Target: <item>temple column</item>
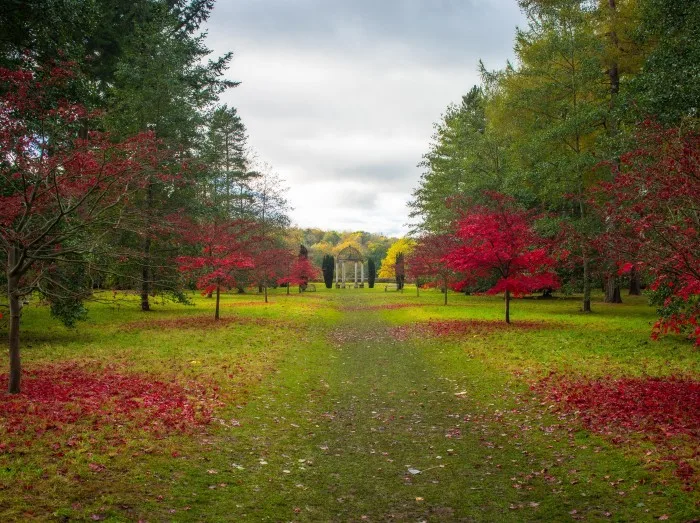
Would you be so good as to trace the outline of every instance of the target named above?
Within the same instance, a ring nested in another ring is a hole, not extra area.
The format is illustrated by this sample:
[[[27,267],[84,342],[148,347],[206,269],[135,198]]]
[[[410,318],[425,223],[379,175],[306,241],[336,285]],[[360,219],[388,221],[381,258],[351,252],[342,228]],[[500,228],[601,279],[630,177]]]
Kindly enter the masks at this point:
[[[346,276],[345,263],[343,260],[342,265],[342,279],[343,287],[345,286],[346,280]]]
[[[361,263],[360,268],[361,266],[361,287],[364,287],[364,263]]]

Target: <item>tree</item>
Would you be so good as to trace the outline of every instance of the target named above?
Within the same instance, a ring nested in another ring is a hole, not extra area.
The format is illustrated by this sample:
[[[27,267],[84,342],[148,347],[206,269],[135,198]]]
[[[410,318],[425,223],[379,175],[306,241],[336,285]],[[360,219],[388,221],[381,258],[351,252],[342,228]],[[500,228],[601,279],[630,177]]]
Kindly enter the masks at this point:
[[[392,244],[381,264],[378,274],[379,278],[395,278],[396,274],[396,265],[397,255],[401,253],[405,255],[410,255],[415,246],[415,241],[410,238],[401,238]]]
[[[266,304],[268,300],[267,290],[269,282],[275,282],[286,275],[288,266],[285,261],[283,242],[283,233],[289,225],[289,218],[287,214],[289,206],[284,194],[286,190],[280,177],[272,171],[270,166],[263,165],[258,174],[251,182],[251,193],[253,197],[251,204],[251,211],[258,226],[253,238],[252,250],[254,259],[256,282],[264,293]]]
[[[633,269],[648,272],[654,280],[651,286],[652,300],[659,308],[660,318],[654,326],[654,337],[666,332],[686,333],[700,346],[700,133],[684,133],[676,128],[666,129],[648,122],[639,129],[637,140],[639,147],[621,157],[620,168],[614,183],[603,183],[600,190],[604,200],[600,208],[603,219],[615,227],[602,238],[619,253],[618,262],[622,272],[629,272]]]
[[[7,296],[10,313],[10,368],[9,393],[20,392],[21,365],[20,360],[20,321],[23,297],[37,291],[55,305],[51,310],[69,324],[85,312],[80,303],[89,291],[83,276],[111,251],[96,252],[100,239],[107,231],[127,226],[128,215],[123,212],[125,201],[142,187],[145,178],[164,174],[151,167],[157,166],[157,143],[152,133],[141,134],[120,142],[112,142],[107,136],[92,132],[85,138],[77,138],[81,121],[89,116],[84,107],[64,98],[54,99],[54,89],[64,93],[65,84],[74,79],[74,71],[64,64],[37,68],[33,71],[0,69],[0,80],[5,87],[0,98],[0,249],[5,258],[4,275],[7,282]],[[84,269],[74,270],[81,263]]]
[[[216,293],[215,320],[220,320],[220,293],[222,287],[231,288],[236,286],[236,273],[242,269],[253,269],[253,260],[246,251],[246,246],[244,238],[250,227],[250,223],[240,220],[220,223],[191,224],[182,231],[182,235],[185,241],[196,246],[199,252],[194,256],[178,256],[177,261],[180,271],[197,276],[197,288],[202,289],[204,294]]]
[[[194,153],[207,141],[200,136],[206,122],[207,109],[215,103],[219,94],[237,84],[222,77],[231,57],[230,53],[214,60],[207,60],[211,52],[204,44],[204,38],[197,33],[199,25],[194,19],[191,24],[183,21],[178,10],[173,8],[166,2],[152,2],[149,15],[135,21],[133,29],[121,42],[121,53],[106,95],[107,105],[105,124],[116,135],[128,135],[147,130],[154,132],[162,147],[170,151],[177,162],[192,161]],[[216,204],[212,198],[196,198],[193,193],[197,187],[195,174],[200,170],[193,169],[187,183],[176,184],[164,182],[156,177],[150,177],[142,193],[132,200],[134,211],[142,216],[142,226],[137,236],[123,239],[129,245],[138,244],[142,253],[139,273],[141,284],[141,306],[143,311],[150,310],[149,296],[157,288],[170,290],[172,279],[164,281],[156,279],[155,271],[177,273],[175,258],[178,250],[162,249],[162,237],[152,232],[152,226],[163,221],[164,217],[184,209],[192,211],[201,204]],[[184,9],[189,5],[198,12],[196,19],[205,19],[213,6],[212,2],[175,2]]]
[[[335,269],[335,258],[331,255],[324,255],[322,265],[322,269],[324,281],[326,288],[331,289],[333,285],[333,280]]]
[[[374,288],[377,273],[375,264],[374,259],[370,257],[368,260],[368,288]]]
[[[405,275],[406,271],[405,266],[405,256],[403,252],[399,252],[396,256],[394,265],[395,275],[397,290],[403,290],[404,285],[405,281]]]
[[[300,255],[298,256],[291,269],[290,278],[285,282],[289,284],[295,284],[299,286],[299,291],[302,292],[308,287],[308,282],[318,278],[319,272],[317,268],[312,264],[308,258]]]
[[[553,271],[554,261],[541,246],[545,241],[535,233],[532,226],[533,218],[532,213],[518,209],[513,199],[498,193],[490,193],[491,204],[487,206],[478,205],[467,210],[457,224],[457,237],[459,244],[444,257],[449,266],[454,270],[466,273],[467,277],[461,284],[463,286],[478,278],[496,278],[496,283],[486,292],[490,294],[505,293],[505,321],[510,324],[510,302],[511,296],[517,297],[540,289],[549,288],[555,289],[559,287],[559,281]]]
[[[457,246],[457,240],[454,234],[446,233],[441,234],[427,234],[420,237],[417,241],[416,247],[408,258],[408,271],[410,275],[416,279],[416,285],[421,277],[433,278],[439,281],[444,293],[444,304],[447,305],[448,285],[451,279],[454,279],[455,273],[451,268],[444,260],[447,255]]]
[[[488,90],[475,85],[463,98],[460,105],[450,104],[440,122],[434,125],[435,129],[429,151],[425,154],[419,166],[425,169],[409,203],[409,217],[417,220],[416,229],[429,232],[440,232],[445,230],[458,215],[458,207],[451,202],[464,196],[474,196],[485,190],[502,190],[506,164],[505,157],[506,147],[488,128],[485,109],[489,96]]]

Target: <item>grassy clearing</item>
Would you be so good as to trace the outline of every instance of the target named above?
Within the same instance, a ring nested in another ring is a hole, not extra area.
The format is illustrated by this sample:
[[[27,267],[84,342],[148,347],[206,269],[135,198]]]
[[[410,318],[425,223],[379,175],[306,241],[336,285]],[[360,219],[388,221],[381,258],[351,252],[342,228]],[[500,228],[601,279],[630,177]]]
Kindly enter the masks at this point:
[[[396,328],[432,320],[501,320],[503,302],[495,298],[452,295],[446,308],[438,292],[383,293],[383,288],[327,291],[317,284],[318,293],[288,295],[277,289],[266,306],[259,295],[225,295],[222,299],[222,325],[213,327],[206,318],[213,316],[213,302],[197,296],[195,307],[166,304],[145,315],[139,312],[137,300],[92,305],[88,322],[72,332],[49,320],[46,308],[31,306],[25,314],[24,361],[29,370],[65,360],[89,366],[96,376],[111,369],[183,385],[203,382],[221,404],[208,427],[158,436],[141,428],[108,424],[98,427],[89,419],[39,434],[2,434],[0,441],[16,443],[12,450],[0,451],[0,516],[4,521],[33,519],[187,521],[258,520],[431,520],[521,521],[526,520],[649,520],[666,516],[680,522],[697,516],[698,492],[685,490],[655,443],[637,437],[618,444],[583,429],[574,416],[557,413],[530,390],[527,384],[552,371],[574,376],[660,376],[672,374],[699,377],[700,358],[691,345],[680,339],[649,340],[649,324],[655,317],[643,298],[627,298],[625,305],[594,304],[594,315],[580,315],[575,300],[515,300],[512,321],[543,322],[547,328],[526,330],[504,328],[486,333],[443,338],[423,335],[396,338]],[[52,447],[72,436],[82,436],[74,446]],[[695,447],[698,441],[678,440],[680,449]],[[118,446],[111,443],[115,432],[126,436]]]

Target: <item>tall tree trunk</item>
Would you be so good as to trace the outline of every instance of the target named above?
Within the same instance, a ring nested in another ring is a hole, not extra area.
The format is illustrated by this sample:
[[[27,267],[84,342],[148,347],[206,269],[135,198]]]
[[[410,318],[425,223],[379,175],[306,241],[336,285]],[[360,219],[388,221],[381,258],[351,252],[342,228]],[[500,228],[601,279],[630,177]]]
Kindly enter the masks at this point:
[[[149,311],[150,309],[149,297],[150,291],[150,279],[151,275],[150,260],[150,256],[151,240],[149,236],[144,240],[143,251],[142,280],[141,285],[141,307],[142,311]]]
[[[11,394],[16,394],[20,392],[21,371],[20,348],[20,322],[22,306],[20,302],[19,292],[19,277],[11,275],[8,279],[8,295],[10,311],[9,340],[9,349],[10,367],[8,392]]]
[[[152,274],[151,263],[151,242],[147,223],[146,230],[146,237],[144,241],[143,248],[142,284],[141,293],[141,307],[142,311],[150,311],[149,295],[151,290],[151,278]],[[149,182],[147,188],[146,207],[147,205],[146,219],[150,221],[150,212],[154,204],[154,186],[153,182]]]
[[[606,280],[605,291],[605,303],[622,303],[622,301],[619,282],[618,283],[618,278],[613,275],[609,275]]]
[[[268,291],[267,282],[266,278],[263,285],[264,291],[264,299],[265,303],[268,303]]]
[[[221,285],[217,284],[216,289],[216,297],[215,316],[215,320],[219,321],[220,315],[220,286]]]
[[[638,296],[642,294],[641,289],[641,280],[639,272],[633,267],[630,273],[629,295]]]
[[[588,257],[584,252],[583,259],[583,295],[582,312],[587,313],[591,313],[591,285],[590,270]]]
[[[510,291],[506,290],[505,293],[505,320],[507,324],[510,324]]]

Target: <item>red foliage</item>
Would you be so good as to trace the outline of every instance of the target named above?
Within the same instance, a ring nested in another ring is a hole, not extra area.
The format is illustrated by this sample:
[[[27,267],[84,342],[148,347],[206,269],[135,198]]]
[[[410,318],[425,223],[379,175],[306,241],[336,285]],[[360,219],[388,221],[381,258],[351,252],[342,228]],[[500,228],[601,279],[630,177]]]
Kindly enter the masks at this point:
[[[541,246],[545,241],[532,230],[532,214],[516,208],[512,199],[500,194],[491,193],[492,206],[475,206],[465,212],[457,224],[457,234],[460,244],[443,258],[452,269],[468,274],[468,279],[462,282],[463,286],[473,283],[479,278],[497,277],[497,283],[487,291],[492,295],[506,291],[515,296],[519,296],[547,288],[557,288],[561,285],[553,271],[554,261]]]
[[[44,365],[36,370],[25,371],[22,395],[0,395],[0,416],[3,420],[3,430],[12,433],[32,432],[39,434],[48,431],[68,431],[68,426],[88,419],[93,429],[118,424],[126,424],[161,436],[173,431],[188,431],[195,427],[207,424],[211,418],[212,410],[217,404],[215,397],[202,386],[194,385],[184,387],[174,383],[155,380],[151,377],[119,373],[108,370],[89,370],[76,364]],[[7,376],[3,374],[0,378],[0,387],[7,386]]]
[[[555,401],[565,410],[578,412],[583,422],[594,431],[604,433],[614,433],[619,431],[642,432],[668,437],[680,434],[685,434],[695,437],[700,437],[700,382],[673,377],[667,378],[628,378],[597,380],[571,380],[553,375],[534,385],[533,389],[544,393],[548,399]]]
[[[408,271],[410,276],[417,280],[421,278],[435,278],[435,285],[441,285],[446,286],[450,281],[454,279],[455,274],[451,267],[443,261],[447,255],[457,247],[459,242],[457,238],[454,234],[430,234],[418,238],[416,245],[414,249],[408,258]],[[439,278],[440,282],[436,282]]]
[[[181,271],[198,275],[197,287],[203,290],[203,294],[209,294],[218,288],[223,287],[231,288],[236,285],[236,275],[239,270],[253,268],[253,260],[247,253],[243,238],[250,227],[250,223],[242,220],[219,222],[197,224],[187,224],[181,231],[183,238],[188,242],[198,246],[200,254],[196,256],[181,256],[177,258]]]
[[[499,332],[530,330],[547,328],[550,324],[540,321],[523,321],[510,325],[504,325],[501,321],[479,320],[430,320],[430,321],[418,323],[410,325],[401,326],[394,329],[394,336],[400,339],[405,339],[410,336],[423,335],[443,337],[458,337],[468,335],[486,335]]]
[[[670,438],[681,436],[696,441],[700,438],[700,382],[689,379],[676,377],[660,378],[626,378],[594,380],[573,380],[553,374],[535,384],[531,388],[557,404],[560,410],[567,413],[575,413],[588,430],[614,437],[614,441],[622,441],[627,435],[641,434],[663,445]],[[678,463],[677,475],[687,481],[695,473],[689,464],[678,458],[670,458]]]
[[[127,323],[122,326],[122,330],[128,331],[144,329],[156,329],[160,330],[177,329],[204,329],[219,328],[229,325],[245,325],[268,326],[282,327],[289,324],[281,320],[277,320],[269,318],[228,316],[217,320],[209,316],[185,316],[172,319],[157,319],[141,320]],[[256,305],[260,304],[265,305],[264,301],[256,303]]]
[[[601,238],[601,242],[618,254],[618,262],[623,273],[635,266],[638,270],[650,272],[654,279],[651,289],[660,293],[661,318],[656,324],[653,332],[655,336],[670,332],[687,334],[700,344],[700,133],[683,134],[679,129],[664,130],[659,126],[647,122],[641,129],[637,138],[639,148],[622,156],[614,182],[601,184],[599,191],[606,203],[600,209],[605,221],[615,228]]]
[[[320,279],[320,272],[318,268],[314,266],[308,258],[301,256],[299,256],[292,266],[290,274],[288,277],[279,280],[280,284],[286,283],[294,285],[305,285],[310,281]]]

